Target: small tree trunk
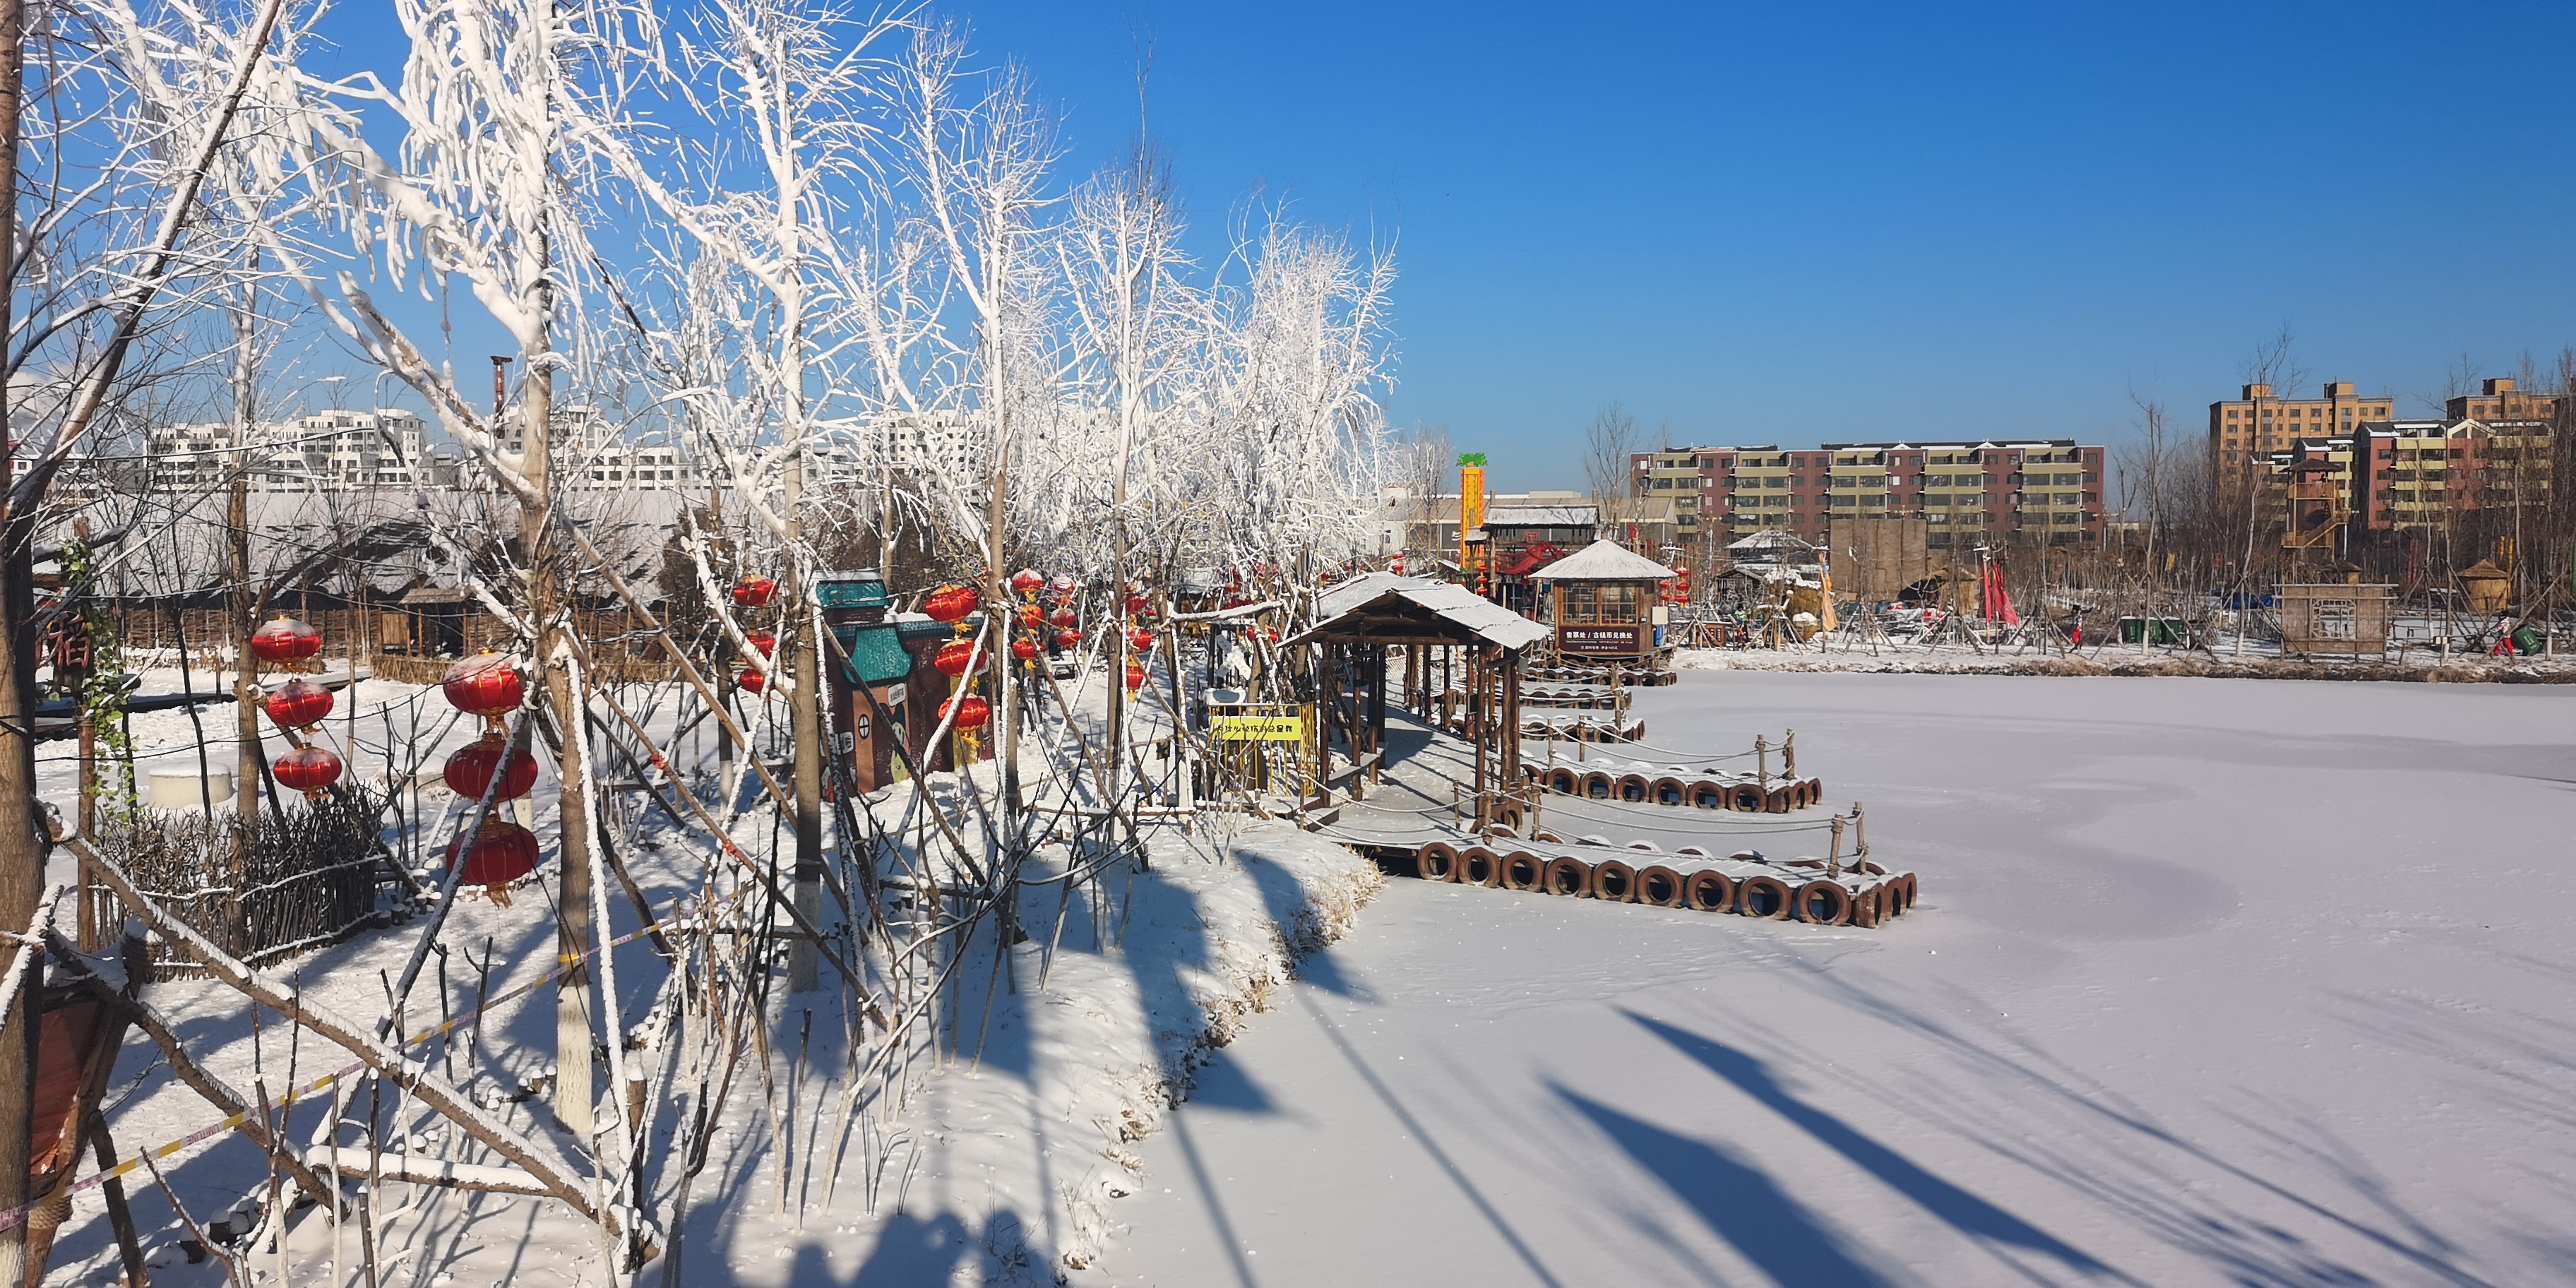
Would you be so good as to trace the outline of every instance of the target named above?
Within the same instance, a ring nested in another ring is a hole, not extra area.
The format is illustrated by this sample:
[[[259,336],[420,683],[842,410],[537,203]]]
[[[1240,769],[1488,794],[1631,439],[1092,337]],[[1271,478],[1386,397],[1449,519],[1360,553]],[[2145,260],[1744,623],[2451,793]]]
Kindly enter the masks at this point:
[[[556,1115],[568,1129],[586,1141],[593,1131],[594,1085],[589,966],[585,958],[591,931],[589,829],[583,760],[587,743],[585,705],[565,662],[571,646],[563,637],[563,609],[572,588],[559,584],[550,534],[551,460],[551,378],[543,330],[525,356],[522,407],[525,452],[522,470],[534,493],[522,501],[521,540],[531,584],[531,620],[537,633],[535,662],[541,669],[547,705],[562,736],[559,750],[558,853],[559,891],[557,901],[559,955],[570,964],[558,985],[556,1078],[551,1089]],[[550,306],[550,292],[540,307]]]
[[[800,551],[802,535],[801,499],[803,466],[801,452],[790,460],[786,477],[786,502],[788,530],[786,608],[778,635],[793,651],[792,729],[794,762],[795,838],[794,898],[798,914],[810,925],[821,925],[823,875],[821,786],[824,749],[820,711],[820,662]],[[810,991],[818,986],[818,943],[809,936],[789,941],[790,991]]]

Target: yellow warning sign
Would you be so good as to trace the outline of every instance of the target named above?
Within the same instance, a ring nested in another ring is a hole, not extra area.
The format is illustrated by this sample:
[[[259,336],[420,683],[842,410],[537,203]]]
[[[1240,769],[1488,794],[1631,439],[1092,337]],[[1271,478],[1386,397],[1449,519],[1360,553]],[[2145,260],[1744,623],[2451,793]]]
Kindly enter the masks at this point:
[[[1214,722],[1215,737],[1222,741],[1299,741],[1302,737],[1302,719],[1296,716],[1220,716]]]

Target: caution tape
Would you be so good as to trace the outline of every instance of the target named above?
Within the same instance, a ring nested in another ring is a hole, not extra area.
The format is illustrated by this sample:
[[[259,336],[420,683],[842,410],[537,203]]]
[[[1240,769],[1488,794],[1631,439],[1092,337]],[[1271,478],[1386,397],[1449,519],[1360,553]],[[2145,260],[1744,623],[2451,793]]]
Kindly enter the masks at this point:
[[[557,967],[536,979],[490,999],[475,1010],[456,1015],[396,1044],[395,1050],[415,1046],[451,1032],[487,1012],[564,977],[583,962],[599,953],[649,936],[661,930],[681,928],[699,919],[699,914],[689,913],[654,922],[581,954],[561,957]],[[65,1196],[81,1193],[187,1149],[238,1128],[252,1116],[247,1109],[164,1144],[139,1152],[133,1157],[84,1178],[58,1192]],[[308,1099],[371,1067],[358,1060],[287,1092],[275,1105],[281,1110]],[[0,1232],[14,1228],[53,1196],[46,1197],[0,1214]]]

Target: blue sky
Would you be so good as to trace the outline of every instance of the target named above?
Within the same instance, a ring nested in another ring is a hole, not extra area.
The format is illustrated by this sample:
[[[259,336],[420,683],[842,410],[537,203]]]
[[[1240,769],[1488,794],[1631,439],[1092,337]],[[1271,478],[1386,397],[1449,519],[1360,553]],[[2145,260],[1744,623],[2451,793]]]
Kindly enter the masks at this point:
[[[1070,115],[1077,163],[1114,151],[1132,127],[1135,42],[1151,36],[1150,119],[1204,225],[1255,184],[1291,195],[1306,217],[1399,237],[1401,380],[1388,405],[1397,422],[1446,422],[1459,445],[1486,449],[1508,488],[1571,476],[1581,423],[1612,397],[1682,441],[1798,441],[1938,434],[2120,435],[2133,421],[2130,386],[2195,414],[2230,388],[2252,344],[2289,324],[2311,378],[2432,396],[2464,352],[2491,369],[2576,341],[2576,172],[2561,160],[2575,121],[2541,54],[2576,37],[2576,5],[1637,5],[1171,4],[1050,1],[970,6],[984,46],[1022,58]]]
[[[2123,437],[2135,420],[2129,389],[2165,399],[2185,430],[2232,387],[2252,345],[2288,324],[2310,382],[2346,378],[2421,410],[2465,353],[2491,375],[2576,341],[2576,172],[2562,160],[2575,119],[2547,67],[2576,34],[2576,6],[2319,4],[1576,6],[1014,0],[947,7],[973,24],[983,53],[1027,62],[1044,97],[1067,111],[1067,182],[1120,151],[1136,130],[1135,62],[1150,42],[1149,122],[1190,202],[1202,251],[1216,252],[1226,211],[1252,191],[1289,199],[1301,217],[1397,243],[1399,381],[1387,403],[1396,424],[1445,423],[1458,447],[1489,452],[1500,488],[1576,484],[1581,425],[1612,397],[1680,442],[1770,442],[1968,435]]]

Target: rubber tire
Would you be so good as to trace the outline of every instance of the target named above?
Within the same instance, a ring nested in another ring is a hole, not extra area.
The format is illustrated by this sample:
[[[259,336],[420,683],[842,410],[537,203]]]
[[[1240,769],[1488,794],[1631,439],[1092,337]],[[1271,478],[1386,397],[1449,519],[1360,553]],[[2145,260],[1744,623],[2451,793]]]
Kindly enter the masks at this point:
[[[1862,928],[1876,928],[1883,918],[1884,887],[1880,885],[1871,885],[1853,898],[1849,924]]]
[[[1658,864],[1637,870],[1634,881],[1636,901],[1658,907],[1677,908],[1685,906],[1685,880],[1676,869]],[[1654,885],[1660,881],[1668,888],[1665,897],[1657,898],[1651,892]]]
[[[1797,919],[1815,925],[1836,926],[1849,924],[1852,918],[1853,902],[1851,892],[1836,881],[1817,879],[1798,887],[1794,901]],[[1828,906],[1820,912],[1815,905],[1820,903]]]
[[[1498,883],[1502,861],[1494,851],[1482,846],[1471,846],[1461,852],[1457,865],[1461,882],[1492,889]]]
[[[1761,812],[1763,805],[1763,795],[1760,787],[1750,784],[1740,784],[1729,793],[1729,808],[1735,812]]]
[[[1563,856],[1547,863],[1542,880],[1541,888],[1545,893],[1580,898],[1594,897],[1594,866],[1570,856]]]
[[[1786,920],[1791,916],[1794,901],[1790,887],[1778,878],[1766,875],[1757,875],[1740,882],[1736,902],[1737,910],[1743,915],[1765,920]],[[1770,905],[1767,912],[1758,905]]]
[[[1523,892],[1536,892],[1542,889],[1546,859],[1523,852],[1514,852],[1497,864],[1497,884],[1502,888]],[[1527,868],[1528,877],[1526,881],[1516,879],[1515,869]]]
[[[1456,884],[1460,879],[1460,867],[1456,851],[1445,843],[1431,842],[1424,845],[1418,850],[1416,858],[1417,874],[1421,879]]]
[[[1637,870],[1624,862],[1614,859],[1606,859],[1593,866],[1591,882],[1593,897],[1603,901],[1621,903],[1637,902],[1639,895]],[[1614,885],[1618,892],[1612,893]]]
[[[1712,870],[1703,870],[1689,875],[1684,880],[1683,905],[1693,910],[1714,913],[1735,912],[1739,895],[1737,883],[1723,872]]]

